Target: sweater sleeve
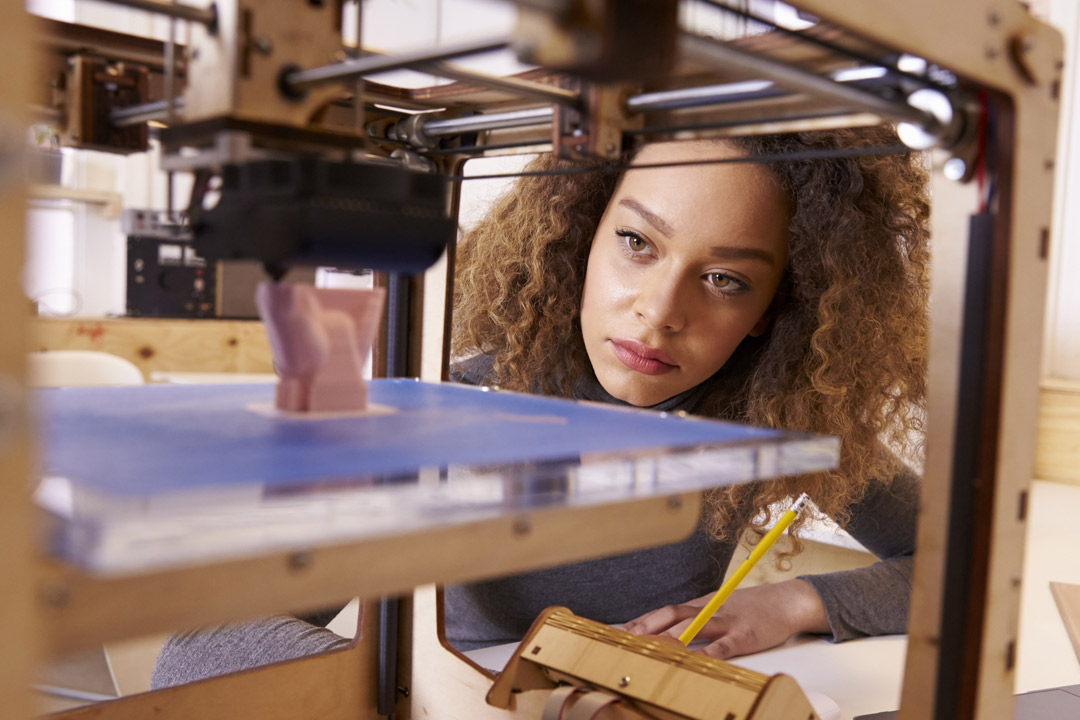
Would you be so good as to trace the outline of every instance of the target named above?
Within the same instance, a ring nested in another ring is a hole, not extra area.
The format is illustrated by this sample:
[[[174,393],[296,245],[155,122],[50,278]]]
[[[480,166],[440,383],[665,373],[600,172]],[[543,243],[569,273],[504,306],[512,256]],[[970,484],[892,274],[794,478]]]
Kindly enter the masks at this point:
[[[452,382],[477,386],[492,383],[494,374],[493,369],[494,359],[491,355],[481,354],[457,361],[451,365],[449,376]]]
[[[872,482],[863,498],[851,507],[850,520],[844,529],[879,558],[879,562],[867,567],[839,572],[800,577],[812,585],[821,598],[832,633],[831,641],[838,642],[862,636],[905,633],[909,605],[919,499],[919,481],[913,473],[903,472],[889,482]]]
[[[268,664],[345,647],[352,641],[329,630],[288,615],[280,615],[252,622],[199,629],[176,634],[168,638],[159,653],[151,677],[151,689],[158,689]]]

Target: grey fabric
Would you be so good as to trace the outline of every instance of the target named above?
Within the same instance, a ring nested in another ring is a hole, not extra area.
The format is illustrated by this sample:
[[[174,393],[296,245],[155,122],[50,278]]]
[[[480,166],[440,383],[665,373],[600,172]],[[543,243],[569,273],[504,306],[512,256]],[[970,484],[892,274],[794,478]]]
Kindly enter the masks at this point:
[[[904,472],[889,483],[875,482],[871,484],[863,498],[851,508],[851,520],[845,527],[846,531],[882,560],[867,568],[801,577],[813,586],[821,598],[828,618],[833,640],[840,641],[868,635],[898,634],[906,631],[907,607],[910,594],[919,499],[919,481],[913,473]]]
[[[686,542],[484,582],[445,588],[446,639],[459,649],[466,650],[519,640],[542,609],[551,605],[565,605],[577,614],[607,623],[625,622],[664,605],[681,603],[719,588],[734,549],[734,543],[712,542],[700,528]],[[832,633],[827,639],[839,641],[870,635],[905,633],[918,507],[918,480],[908,472],[888,483],[872,482],[864,498],[852,507],[848,532],[882,560],[862,569],[802,577],[815,588],[822,600]]]
[[[169,637],[160,651],[152,672],[150,689],[157,689],[343,647],[351,642],[328,630],[288,615],[280,615],[253,622],[187,631]]]
[[[444,614],[447,640],[455,647],[463,651],[519,640],[542,610],[553,605],[565,606],[576,614],[606,623],[621,623],[654,609],[702,595],[717,588],[722,581],[731,548],[712,541],[700,527],[689,539],[679,543],[462,586],[447,586],[444,590]]]
[[[519,640],[540,611],[551,605],[563,605],[582,616],[608,623],[624,622],[661,606],[689,601],[718,587],[733,552],[733,544],[714,542],[700,529],[684,542],[540,571],[445,589],[446,638],[459,649],[466,650]],[[835,642],[866,635],[905,632],[918,504],[918,480],[908,473],[887,482],[873,482],[864,498],[851,508],[848,532],[882,560],[864,569],[805,577],[821,596]],[[153,689],[336,648],[348,642],[330,631],[288,616],[280,616],[256,622],[192,631],[170,637],[159,655],[152,676]],[[451,376],[457,381],[480,385],[491,380],[492,359],[478,356],[458,365]],[[697,387],[667,401],[654,409],[694,411],[703,400],[703,392]],[[574,387],[579,399],[615,402],[595,381],[582,381]]]

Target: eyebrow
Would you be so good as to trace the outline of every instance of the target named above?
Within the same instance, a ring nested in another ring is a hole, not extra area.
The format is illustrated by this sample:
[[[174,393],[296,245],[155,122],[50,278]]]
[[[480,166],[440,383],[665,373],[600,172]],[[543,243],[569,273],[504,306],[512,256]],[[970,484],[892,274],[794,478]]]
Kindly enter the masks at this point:
[[[633,198],[625,197],[619,201],[619,204],[628,208],[644,219],[665,235],[670,236],[674,234],[674,228],[670,223],[638,201]]]
[[[771,252],[765,249],[748,247],[732,246],[714,246],[710,248],[710,254],[718,259],[727,260],[735,260],[739,259],[756,260],[764,263],[770,266],[776,266],[776,256]]]

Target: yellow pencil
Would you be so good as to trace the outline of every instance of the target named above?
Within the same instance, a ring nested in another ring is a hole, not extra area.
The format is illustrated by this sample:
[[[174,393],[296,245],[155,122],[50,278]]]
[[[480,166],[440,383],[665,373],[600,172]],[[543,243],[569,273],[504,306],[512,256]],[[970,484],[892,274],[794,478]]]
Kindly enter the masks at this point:
[[[721,587],[678,638],[683,645],[689,644],[753,567],[775,542],[809,501],[809,497],[804,492],[785,513],[773,528],[769,530],[752,551],[748,557]]]

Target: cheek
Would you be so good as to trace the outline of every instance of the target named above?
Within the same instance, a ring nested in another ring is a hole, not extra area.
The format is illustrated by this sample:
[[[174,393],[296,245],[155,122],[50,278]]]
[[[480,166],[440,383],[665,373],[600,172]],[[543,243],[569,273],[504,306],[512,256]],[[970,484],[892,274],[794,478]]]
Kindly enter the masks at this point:
[[[589,256],[582,296],[581,309],[582,323],[596,319],[603,313],[610,302],[611,296],[610,268],[607,267],[601,253],[594,250]]]
[[[699,357],[705,369],[717,370],[724,365],[738,346],[749,334],[753,329],[760,314],[748,312],[735,318],[724,318],[710,324],[710,331],[700,337],[700,352]]]

